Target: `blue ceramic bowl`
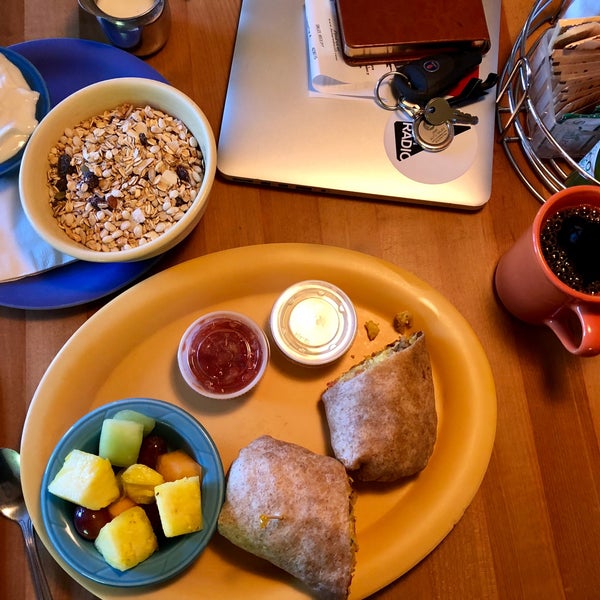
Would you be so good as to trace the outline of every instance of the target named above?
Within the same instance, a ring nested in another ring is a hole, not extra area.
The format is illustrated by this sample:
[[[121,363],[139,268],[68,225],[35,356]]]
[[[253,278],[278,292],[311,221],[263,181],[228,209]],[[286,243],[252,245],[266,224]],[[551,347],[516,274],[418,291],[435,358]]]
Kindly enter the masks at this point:
[[[145,586],[166,581],[182,571],[194,562],[207,545],[216,529],[218,516],[224,499],[224,471],[218,451],[206,429],[187,412],[167,402],[143,398],[132,398],[114,402],[98,408],[75,423],[62,438],[51,455],[43,477],[41,489],[41,514],[49,539],[62,560],[75,571],[98,583],[119,587],[129,587]],[[187,450],[203,467],[201,491],[204,528],[200,531],[166,540],[153,555],[132,569],[121,572],[108,565],[92,543],[77,535],[72,519],[74,505],[55,496],[47,491],[48,486],[63,464],[65,457],[73,449],[97,453],[100,432],[103,420],[124,409],[132,409],[154,418],[156,425],[154,432],[164,436],[171,448]]]
[[[45,82],[41,75],[31,62],[16,52],[4,47],[0,47],[0,53],[2,54],[21,71],[24,78],[32,90],[39,92],[39,97],[36,107],[36,119],[40,122],[50,109],[50,96]],[[0,164],[0,176],[7,174],[17,169],[20,163],[26,144],[14,155]]]

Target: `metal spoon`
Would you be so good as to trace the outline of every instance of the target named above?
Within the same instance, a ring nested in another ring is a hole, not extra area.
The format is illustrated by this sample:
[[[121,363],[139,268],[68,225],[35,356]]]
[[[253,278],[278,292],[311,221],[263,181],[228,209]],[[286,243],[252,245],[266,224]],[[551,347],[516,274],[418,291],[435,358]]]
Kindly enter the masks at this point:
[[[52,596],[45,576],[35,542],[33,524],[27,511],[23,496],[20,478],[20,454],[12,449],[0,448],[0,512],[6,517],[19,523],[24,537],[28,561],[36,593],[37,598],[43,600],[51,600]]]

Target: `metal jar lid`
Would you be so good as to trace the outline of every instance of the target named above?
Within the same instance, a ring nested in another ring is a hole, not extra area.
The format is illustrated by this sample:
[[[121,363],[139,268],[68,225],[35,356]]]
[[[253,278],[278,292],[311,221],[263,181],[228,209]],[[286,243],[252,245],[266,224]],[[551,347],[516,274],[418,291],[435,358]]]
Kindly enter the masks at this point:
[[[339,288],[327,282],[316,280],[310,280],[297,283],[286,289],[274,304],[270,318],[271,333],[276,344],[283,353],[296,362],[307,365],[321,365],[334,361],[347,351],[355,338],[357,327],[357,319],[354,307],[348,296]]]

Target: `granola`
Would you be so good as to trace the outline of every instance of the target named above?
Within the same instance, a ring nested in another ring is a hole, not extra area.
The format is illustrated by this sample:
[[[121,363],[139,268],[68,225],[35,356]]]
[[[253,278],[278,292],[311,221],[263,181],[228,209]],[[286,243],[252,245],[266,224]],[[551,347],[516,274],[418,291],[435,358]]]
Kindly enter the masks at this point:
[[[204,176],[204,160],[197,141],[182,121],[150,106],[137,107],[130,104],[124,104],[85,120],[74,127],[66,129],[55,146],[50,150],[48,176],[52,212],[59,225],[70,238],[95,251],[111,252],[129,249],[148,243],[168,230],[183,217],[194,201]]]

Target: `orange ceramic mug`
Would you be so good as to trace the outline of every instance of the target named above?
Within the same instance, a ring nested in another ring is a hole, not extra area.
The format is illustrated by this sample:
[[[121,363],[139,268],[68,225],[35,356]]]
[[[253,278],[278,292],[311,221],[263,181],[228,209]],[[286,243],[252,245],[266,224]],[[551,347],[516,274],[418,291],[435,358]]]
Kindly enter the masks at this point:
[[[576,186],[559,191],[547,200],[538,211],[532,225],[499,260],[495,274],[495,286],[499,298],[508,311],[524,322],[549,326],[569,352],[583,356],[592,356],[600,353],[600,186]]]

